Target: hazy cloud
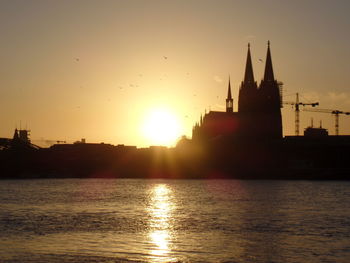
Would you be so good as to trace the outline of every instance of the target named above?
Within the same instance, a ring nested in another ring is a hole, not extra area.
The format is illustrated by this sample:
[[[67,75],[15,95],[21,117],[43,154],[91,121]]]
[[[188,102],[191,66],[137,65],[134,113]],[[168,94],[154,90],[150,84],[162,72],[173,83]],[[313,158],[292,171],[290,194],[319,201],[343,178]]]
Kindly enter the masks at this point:
[[[243,38],[246,40],[251,40],[256,38],[256,36],[254,35],[247,35]]]
[[[349,96],[349,95],[344,92],[340,93],[332,92],[328,92],[328,94],[327,94],[330,100],[331,99],[333,101],[344,101],[348,100]]]
[[[316,102],[320,102],[320,96],[321,94],[317,92],[306,92],[301,95],[300,96],[299,100],[308,103],[312,102],[312,103]],[[292,100],[296,101],[295,100],[295,95],[293,95]]]
[[[310,102],[318,102],[320,103],[319,108],[326,109],[331,109],[349,111],[350,109],[350,93],[346,92],[327,92],[323,93],[313,92],[308,92],[303,94],[302,98],[300,98],[301,101]]]
[[[221,109],[226,109],[226,106],[221,104],[216,104],[215,107]]]
[[[213,80],[219,83],[223,82],[222,78],[218,77],[220,76],[215,75],[213,78],[215,79]]]

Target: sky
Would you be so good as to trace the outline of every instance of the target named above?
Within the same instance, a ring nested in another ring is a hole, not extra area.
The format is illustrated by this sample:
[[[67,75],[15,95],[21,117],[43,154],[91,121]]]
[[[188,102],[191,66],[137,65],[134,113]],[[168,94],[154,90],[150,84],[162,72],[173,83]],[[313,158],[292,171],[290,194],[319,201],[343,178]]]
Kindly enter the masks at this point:
[[[39,144],[49,141],[63,140],[71,142],[85,138],[87,142],[133,145],[140,147],[148,146],[153,143],[146,139],[141,127],[151,109],[167,109],[175,115],[181,125],[181,134],[191,137],[192,126],[206,110],[224,110],[229,75],[236,109],[239,86],[243,78],[248,41],[250,44],[255,78],[258,82],[262,79],[268,39],[270,40],[273,65],[276,79],[283,82],[283,101],[294,101],[296,92],[300,92],[300,100],[304,102],[320,102],[319,108],[350,111],[350,66],[349,1],[296,0],[292,1],[248,0],[237,1],[221,0],[73,0],[0,0],[0,137],[12,137],[15,127],[30,128],[33,142]],[[321,122],[334,135],[334,116],[327,113],[301,112],[301,131],[309,125],[312,117],[316,127]],[[294,112],[292,106],[286,105],[282,109],[284,135],[294,135]],[[340,134],[350,134],[350,116],[340,115]]]

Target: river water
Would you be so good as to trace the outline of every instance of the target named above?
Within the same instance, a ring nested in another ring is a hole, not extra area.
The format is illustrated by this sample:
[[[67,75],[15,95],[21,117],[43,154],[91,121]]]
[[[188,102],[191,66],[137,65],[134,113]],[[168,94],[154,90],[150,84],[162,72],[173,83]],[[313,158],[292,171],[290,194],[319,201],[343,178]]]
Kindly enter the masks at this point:
[[[287,262],[350,262],[350,182],[338,181],[319,182],[315,181],[251,181],[229,180],[148,180],[114,179],[48,179],[44,180],[0,180],[0,262]]]

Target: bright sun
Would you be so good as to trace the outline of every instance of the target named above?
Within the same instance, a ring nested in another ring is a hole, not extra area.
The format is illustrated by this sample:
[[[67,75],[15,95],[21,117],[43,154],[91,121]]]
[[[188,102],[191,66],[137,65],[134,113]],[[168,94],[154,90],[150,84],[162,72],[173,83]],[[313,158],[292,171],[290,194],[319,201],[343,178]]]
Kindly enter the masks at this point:
[[[177,140],[181,135],[181,128],[180,123],[175,114],[170,111],[166,109],[152,109],[146,116],[143,124],[142,129],[143,134],[148,141],[152,145],[158,145],[171,146],[175,144]]]

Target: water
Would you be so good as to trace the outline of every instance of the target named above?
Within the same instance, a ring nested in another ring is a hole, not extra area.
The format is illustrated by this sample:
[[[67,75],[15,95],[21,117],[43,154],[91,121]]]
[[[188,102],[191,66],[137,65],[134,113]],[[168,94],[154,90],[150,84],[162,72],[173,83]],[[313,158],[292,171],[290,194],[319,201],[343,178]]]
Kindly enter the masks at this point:
[[[0,180],[0,262],[288,262],[350,262],[350,182],[267,181],[211,180],[177,180],[71,179],[49,180]]]

